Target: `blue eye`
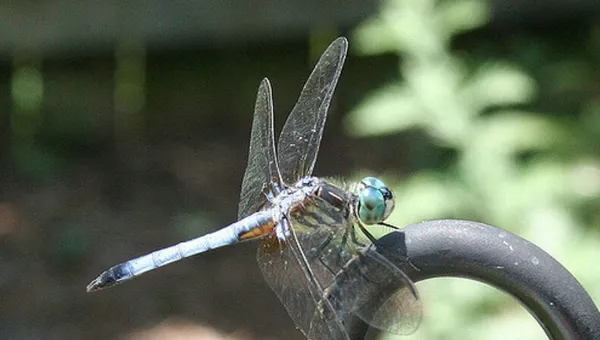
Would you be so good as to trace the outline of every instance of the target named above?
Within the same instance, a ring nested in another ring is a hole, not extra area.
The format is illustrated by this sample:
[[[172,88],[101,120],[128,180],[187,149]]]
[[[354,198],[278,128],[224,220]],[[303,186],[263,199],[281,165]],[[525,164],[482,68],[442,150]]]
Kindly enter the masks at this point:
[[[368,187],[373,187],[377,189],[385,188],[387,191],[386,185],[380,180],[374,177],[367,177],[363,179],[362,178],[361,183]]]
[[[358,202],[357,207],[359,220],[368,225],[378,223],[386,219],[394,208],[394,200],[392,192],[385,185],[381,180],[373,177],[368,177],[363,179],[360,184],[362,187],[358,194]]]

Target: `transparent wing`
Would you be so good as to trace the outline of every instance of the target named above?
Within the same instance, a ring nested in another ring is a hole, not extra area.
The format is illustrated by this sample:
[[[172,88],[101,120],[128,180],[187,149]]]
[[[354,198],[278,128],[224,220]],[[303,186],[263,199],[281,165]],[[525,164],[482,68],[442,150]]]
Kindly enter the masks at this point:
[[[258,255],[259,262],[263,275],[282,303],[297,326],[308,339],[315,339],[350,340],[342,321],[328,301],[324,304],[320,302],[323,295],[323,289],[310,266],[305,265],[307,261],[295,240],[290,237],[283,242],[274,232],[262,242]],[[282,229],[287,228],[280,225]]]
[[[250,142],[248,162],[243,179],[238,212],[238,219],[241,219],[257,211],[266,201],[266,194],[269,190],[273,190],[273,185],[279,186],[281,177],[278,168],[275,150],[273,127],[273,106],[271,85],[267,78],[264,78],[259,87],[255,107]]]
[[[346,229],[347,222],[342,215],[324,204],[320,206],[307,202],[301,213],[289,216],[262,242],[258,252],[258,262],[266,281],[277,295],[299,329],[310,339],[350,339],[344,324],[343,313],[335,309],[328,300],[323,300],[325,289],[334,280],[336,271],[350,255],[340,251],[340,242],[336,242]]]
[[[314,167],[331,98],[339,78],[346,55],[348,42],[345,38],[340,37],[330,44],[317,63],[306,83],[295,106],[291,112],[282,130],[278,143],[277,151],[282,178],[284,183],[295,183],[298,179],[310,175]]]
[[[422,311],[416,288],[410,279],[401,270],[375,251],[360,251],[352,240],[353,226],[346,218],[348,211],[340,211],[318,197],[312,197],[303,204],[302,210],[293,212],[288,216],[287,223],[278,227],[271,236],[264,241],[259,250],[258,261],[266,280],[278,296],[300,329],[311,339],[345,339],[347,332],[345,322],[352,313],[356,315],[372,326],[395,334],[410,334],[417,328],[421,319]]]
[[[330,286],[325,295],[331,304],[350,311],[375,328],[392,333],[403,335],[412,334],[418,327],[422,317],[422,307],[414,283],[398,268],[374,250],[368,250],[353,258],[337,276],[334,283]]]

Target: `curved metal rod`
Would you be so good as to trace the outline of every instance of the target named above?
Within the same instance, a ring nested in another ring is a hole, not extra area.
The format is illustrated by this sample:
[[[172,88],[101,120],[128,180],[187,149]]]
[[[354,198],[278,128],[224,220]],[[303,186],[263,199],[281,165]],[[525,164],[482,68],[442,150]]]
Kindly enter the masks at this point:
[[[600,339],[600,314],[597,307],[583,287],[561,264],[541,249],[530,242],[505,230],[477,222],[457,220],[440,220],[413,224],[380,238],[375,244],[377,251],[401,268],[416,282],[437,277],[459,277],[473,279],[493,286],[511,295],[527,308],[543,328],[550,339],[558,340],[569,339]],[[356,320],[347,320],[354,339],[363,339],[368,329],[368,325]],[[372,247],[368,251],[375,251]]]

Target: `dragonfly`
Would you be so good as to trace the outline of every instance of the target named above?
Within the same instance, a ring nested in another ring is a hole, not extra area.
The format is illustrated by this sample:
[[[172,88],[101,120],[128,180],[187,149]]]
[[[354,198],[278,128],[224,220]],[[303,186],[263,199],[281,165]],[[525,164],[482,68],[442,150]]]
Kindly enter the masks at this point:
[[[112,267],[102,273],[87,286],[88,293],[113,286],[170,263],[217,248],[253,239],[261,239],[257,257],[258,263],[264,277],[295,323],[308,339],[350,339],[347,319],[353,314],[375,328],[398,334],[410,334],[417,328],[421,318],[421,305],[415,285],[403,271],[377,252],[363,251],[376,240],[368,230],[372,225],[392,226],[385,222],[394,208],[394,193],[379,179],[370,176],[354,184],[339,180],[312,176],[323,132],[329,106],[347,54],[348,41],[342,36],[330,44],[318,61],[303,88],[299,98],[287,119],[275,145],[272,89],[267,77],[260,83],[254,109],[248,160],[242,182],[237,221],[217,231],[135,258]],[[384,289],[394,291],[389,294],[381,294]]]

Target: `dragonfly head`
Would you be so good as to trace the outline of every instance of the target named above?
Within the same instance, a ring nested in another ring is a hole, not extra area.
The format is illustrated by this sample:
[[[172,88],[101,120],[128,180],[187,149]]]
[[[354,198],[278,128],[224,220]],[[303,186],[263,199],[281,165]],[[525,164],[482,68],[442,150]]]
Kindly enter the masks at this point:
[[[362,179],[358,186],[358,197],[356,210],[359,218],[364,224],[369,225],[376,224],[383,221],[389,217],[394,207],[394,197],[392,191],[379,179],[372,177],[367,177]]]

